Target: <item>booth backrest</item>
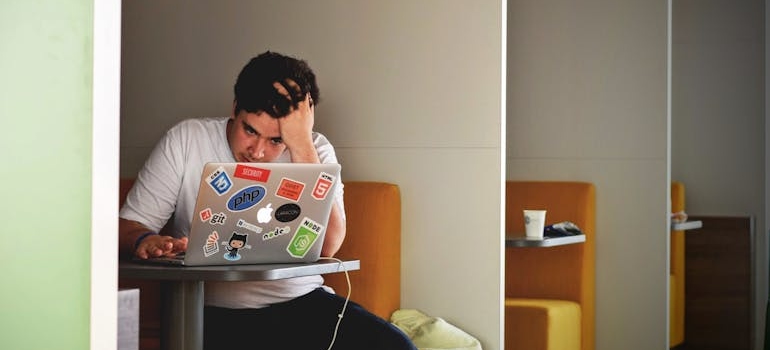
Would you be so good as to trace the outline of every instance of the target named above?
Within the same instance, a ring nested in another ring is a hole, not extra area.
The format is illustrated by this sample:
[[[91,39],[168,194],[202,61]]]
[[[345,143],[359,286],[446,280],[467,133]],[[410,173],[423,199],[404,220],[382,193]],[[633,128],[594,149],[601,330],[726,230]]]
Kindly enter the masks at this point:
[[[360,259],[361,269],[350,273],[352,288],[351,299],[362,305],[368,310],[381,317],[388,320],[393,312],[400,307],[401,235],[401,204],[399,187],[394,184],[379,182],[349,181],[344,184],[347,225],[346,237],[340,250],[336,255],[337,258]],[[344,296],[348,292],[344,274],[323,275],[327,285],[335,289],[337,293]]]
[[[595,188],[593,184],[584,182],[550,181],[506,181],[506,233],[524,232],[523,209],[546,209],[546,225],[564,221],[572,221],[585,233],[586,238],[585,243],[543,248],[507,248],[505,258],[505,298],[557,299],[578,302],[581,307],[581,321],[583,349],[594,349],[595,289],[595,220],[596,212]]]

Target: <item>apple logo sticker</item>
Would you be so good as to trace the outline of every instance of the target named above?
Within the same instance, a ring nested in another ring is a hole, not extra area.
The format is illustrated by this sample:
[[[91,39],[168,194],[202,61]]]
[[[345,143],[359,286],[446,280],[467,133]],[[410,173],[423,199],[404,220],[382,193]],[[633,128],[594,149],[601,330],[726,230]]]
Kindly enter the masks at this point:
[[[301,212],[301,208],[296,204],[292,203],[288,203],[283,205],[276,209],[275,216],[276,219],[281,222],[287,222],[291,221],[295,219],[299,216]]]
[[[271,215],[273,210],[272,206],[271,208],[272,203],[269,203],[266,207],[260,208],[257,213],[257,219],[258,223],[267,223],[271,221]]]

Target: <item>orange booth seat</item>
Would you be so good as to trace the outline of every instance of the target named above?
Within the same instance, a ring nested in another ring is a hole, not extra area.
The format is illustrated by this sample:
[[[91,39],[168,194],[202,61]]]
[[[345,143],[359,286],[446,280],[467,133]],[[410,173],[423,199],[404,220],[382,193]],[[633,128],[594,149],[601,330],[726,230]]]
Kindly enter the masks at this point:
[[[587,235],[584,243],[549,247],[507,247],[505,254],[505,349],[565,350],[571,349],[594,350],[595,340],[595,188],[593,184],[584,182],[540,181],[506,181],[506,232],[520,232],[524,230],[522,209],[547,209],[546,225],[564,221],[572,221]]]
[[[669,346],[673,347],[684,342],[685,334],[685,232],[682,230],[672,230],[670,237],[670,284],[669,315]],[[685,188],[683,183],[675,181],[671,185],[670,192],[672,213],[685,212]]]
[[[343,245],[335,257],[342,259],[360,259],[360,269],[349,273],[353,291],[351,299],[385,320],[389,320],[392,313],[400,308],[401,232],[401,203],[399,186],[390,183],[367,181],[346,181],[344,185],[345,208],[347,219],[347,232]],[[160,285],[158,281],[120,279],[119,287],[140,288],[140,350],[160,349]],[[331,287],[340,295],[344,297],[348,291],[348,286],[344,273],[324,275],[325,284]],[[119,196],[121,205],[133,184],[134,179],[121,179]]]

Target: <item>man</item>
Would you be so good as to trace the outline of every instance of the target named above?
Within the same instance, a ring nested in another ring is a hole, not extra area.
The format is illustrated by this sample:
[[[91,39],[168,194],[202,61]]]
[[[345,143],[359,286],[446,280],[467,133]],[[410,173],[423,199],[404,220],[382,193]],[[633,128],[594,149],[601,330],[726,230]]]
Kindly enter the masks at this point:
[[[209,162],[268,162],[337,163],[334,148],[322,134],[313,132],[315,104],[319,101],[319,92],[314,73],[304,61],[272,52],[266,52],[254,58],[242,69],[235,82],[232,115],[228,118],[187,119],[174,126],[161,138],[144,165],[120,212],[120,251],[122,255],[132,255],[143,259],[185,252],[201,173],[204,165]],[[205,286],[204,345],[206,349],[253,349],[263,345],[288,349],[320,349],[329,346],[344,300],[323,288],[323,278],[318,275],[272,281],[226,282],[207,282]],[[406,336],[395,327],[351,302],[346,310],[333,349],[415,349]],[[343,202],[343,186],[338,186],[320,255],[330,258],[338,251],[345,237],[345,218]],[[170,235],[157,234],[172,218]]]

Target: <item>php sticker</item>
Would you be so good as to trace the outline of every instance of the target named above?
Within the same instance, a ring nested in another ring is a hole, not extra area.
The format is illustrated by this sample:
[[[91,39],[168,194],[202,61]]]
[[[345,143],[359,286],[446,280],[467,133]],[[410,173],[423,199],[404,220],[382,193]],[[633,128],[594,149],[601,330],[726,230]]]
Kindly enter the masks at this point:
[[[298,201],[301,196],[303,189],[304,191],[305,184],[288,178],[282,178],[282,179],[275,194],[280,197],[295,201]]]
[[[244,188],[231,196],[227,203],[227,208],[231,211],[236,212],[246,210],[259,203],[264,197],[266,193],[266,189],[260,185],[254,185],[249,187]]]
[[[207,177],[207,182],[212,189],[220,196],[228,192],[232,186],[232,181],[227,174],[223,167],[219,167]]]
[[[296,258],[303,258],[314,244],[323,229],[323,226],[312,220],[306,217],[302,221],[301,225],[299,226],[287,248],[290,255]]]
[[[312,197],[318,200],[322,200],[325,199],[334,182],[335,177],[327,173],[321,172],[314,186],[312,193]]]

